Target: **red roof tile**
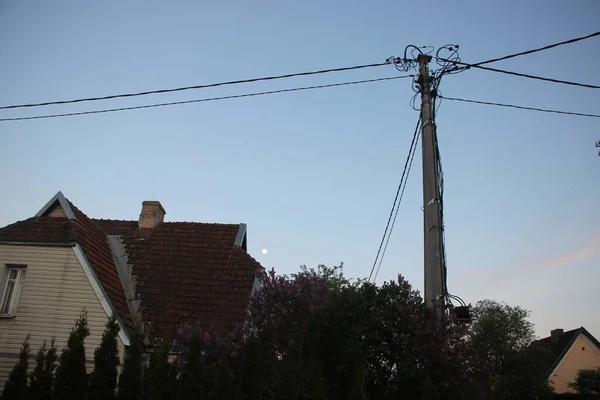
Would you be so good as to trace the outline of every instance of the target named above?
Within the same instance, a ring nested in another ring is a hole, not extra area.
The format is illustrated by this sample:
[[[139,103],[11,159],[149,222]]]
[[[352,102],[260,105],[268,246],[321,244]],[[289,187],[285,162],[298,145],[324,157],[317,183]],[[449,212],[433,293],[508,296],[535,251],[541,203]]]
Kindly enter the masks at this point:
[[[73,240],[80,245],[88,260],[94,269],[97,277],[126,328],[131,332],[135,331],[134,323],[130,315],[126,297],[106,234],[89,218],[69,201],[69,203],[77,219],[71,221],[76,227],[73,231]]]
[[[42,217],[34,217],[26,220],[20,221],[6,226],[0,229],[0,241],[21,242],[59,243],[69,243],[68,226],[68,219],[57,217],[52,218]]]
[[[107,233],[121,236],[136,278],[136,292],[141,298],[144,320],[150,324],[153,335],[169,340],[173,338],[180,324],[186,322],[194,322],[206,326],[211,325],[223,328],[231,328],[244,322],[256,271],[262,269],[261,265],[242,249],[233,245],[240,225],[173,222],[162,222],[155,230],[137,230],[137,221],[93,220]]]
[[[80,245],[114,307],[127,328],[134,329],[125,295],[106,235],[117,235],[121,237],[136,280],[136,295],[141,299],[142,315],[149,328],[151,336],[172,340],[182,323],[191,323],[225,329],[229,329],[244,323],[256,272],[262,269],[261,265],[241,248],[234,245],[240,225],[234,224],[215,224],[180,222],[164,222],[154,229],[138,229],[138,221],[124,221],[91,219],[69,202],[76,220],[59,217],[41,216],[18,222],[0,229],[0,241],[63,243],[75,242]]]

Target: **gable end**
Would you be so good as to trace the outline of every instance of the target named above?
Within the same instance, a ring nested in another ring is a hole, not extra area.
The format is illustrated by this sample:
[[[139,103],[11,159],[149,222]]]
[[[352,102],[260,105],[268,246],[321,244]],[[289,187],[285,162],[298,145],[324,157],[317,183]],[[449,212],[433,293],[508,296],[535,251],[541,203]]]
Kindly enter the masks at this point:
[[[50,217],[65,217],[71,220],[76,220],[75,214],[63,194],[59,191],[55,196],[46,203],[46,205],[39,210],[35,217],[49,216]]]

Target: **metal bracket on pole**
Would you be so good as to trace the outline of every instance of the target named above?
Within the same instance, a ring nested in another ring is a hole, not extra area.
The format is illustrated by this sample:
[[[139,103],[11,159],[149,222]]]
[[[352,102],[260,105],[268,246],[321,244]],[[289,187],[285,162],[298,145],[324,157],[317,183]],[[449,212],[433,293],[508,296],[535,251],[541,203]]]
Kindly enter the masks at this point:
[[[428,207],[434,204],[439,204],[439,199],[435,198],[434,198],[430,200],[427,205]]]

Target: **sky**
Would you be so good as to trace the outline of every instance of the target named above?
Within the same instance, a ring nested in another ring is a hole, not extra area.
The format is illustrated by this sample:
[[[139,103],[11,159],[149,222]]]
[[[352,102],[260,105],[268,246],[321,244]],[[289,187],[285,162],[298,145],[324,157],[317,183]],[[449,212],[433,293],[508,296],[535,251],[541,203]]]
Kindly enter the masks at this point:
[[[62,118],[0,122],[0,227],[32,216],[59,190],[90,217],[137,220],[143,200],[158,199],[167,211],[166,220],[248,224],[248,251],[266,268],[289,274],[304,266],[343,264],[347,277],[369,276],[400,178],[418,115],[409,105],[413,94],[410,78],[391,81],[223,101]],[[474,63],[597,32],[600,3],[596,1],[493,1],[465,0],[457,2],[355,1],[178,1],[0,1],[0,106],[118,94],[383,62],[390,56],[402,56],[406,45],[429,46],[459,45],[462,61]],[[594,144],[600,137],[600,120],[444,101],[437,114],[438,136],[445,177],[444,207],[449,290],[471,304],[486,297],[530,310],[539,337],[555,328],[572,329],[584,326],[600,340],[600,320],[595,307],[600,279],[600,158]],[[600,111],[599,91],[471,69],[442,79],[440,90],[446,96],[588,113]],[[187,100],[400,75],[391,65],[363,70],[98,102],[0,111],[0,118],[74,112]],[[423,243],[421,155],[418,149],[377,283],[404,275],[416,289],[423,290]],[[598,85],[600,37],[489,65],[497,68]]]

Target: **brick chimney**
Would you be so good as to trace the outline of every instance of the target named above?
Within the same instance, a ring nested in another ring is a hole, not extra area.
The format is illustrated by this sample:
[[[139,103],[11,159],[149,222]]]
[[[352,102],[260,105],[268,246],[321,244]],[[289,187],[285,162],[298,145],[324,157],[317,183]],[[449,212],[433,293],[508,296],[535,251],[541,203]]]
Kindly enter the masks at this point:
[[[156,228],[159,224],[163,222],[166,212],[159,201],[144,201],[142,204],[142,210],[139,218],[138,225],[139,229],[151,229]]]
[[[557,345],[564,332],[564,330],[562,329],[555,329],[551,331],[551,345]]]

